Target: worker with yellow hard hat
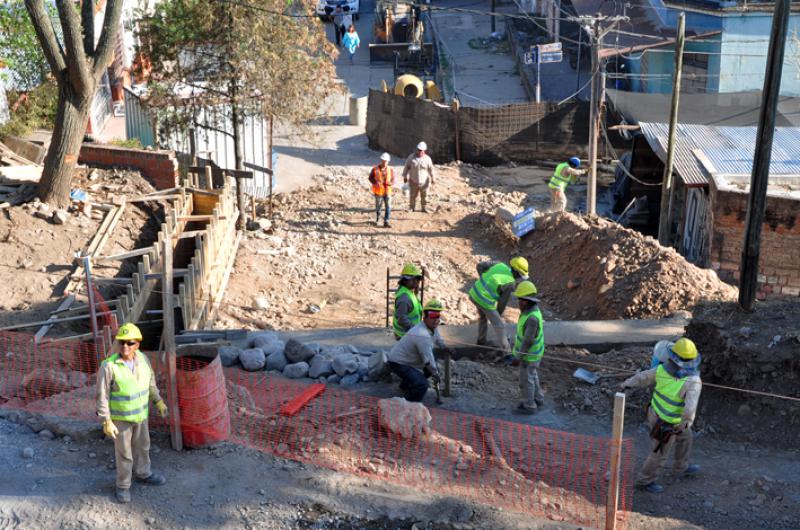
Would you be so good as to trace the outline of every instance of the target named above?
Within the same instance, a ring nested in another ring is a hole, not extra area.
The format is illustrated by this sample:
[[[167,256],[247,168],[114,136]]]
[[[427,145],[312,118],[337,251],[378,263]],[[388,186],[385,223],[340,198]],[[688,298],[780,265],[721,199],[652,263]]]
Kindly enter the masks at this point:
[[[488,321],[492,325],[501,353],[506,355],[510,350],[510,345],[505,333],[502,315],[518,282],[527,280],[529,270],[527,258],[518,256],[511,259],[508,264],[501,262],[482,262],[477,265],[478,279],[469,291],[470,300],[477,307],[479,319],[477,345],[487,345]]]
[[[699,370],[701,359],[696,346],[690,339],[682,337],[669,347],[666,361],[646,371],[639,372],[622,383],[622,389],[655,386],[648,410],[648,423],[650,427],[651,451],[644,463],[636,482],[637,487],[651,493],[661,493],[664,487],[656,482],[661,469],[667,461],[671,448],[675,451],[673,468],[678,475],[693,476],[701,472],[698,465],[689,463],[693,437],[691,426],[695,418],[702,386]]]
[[[522,400],[515,411],[524,414],[534,414],[544,403],[544,398],[538,376],[538,371],[544,352],[544,323],[537,296],[538,290],[532,282],[527,280],[519,283],[514,293],[518,300],[520,314],[517,325],[512,353],[513,357],[519,360],[519,383]]]
[[[444,342],[438,330],[444,306],[439,300],[431,299],[422,308],[422,321],[410,329],[389,352],[387,356],[387,365],[390,371],[401,379],[400,388],[408,402],[421,402],[429,388],[428,377],[438,384],[440,380],[439,372],[434,353],[434,349],[451,350]]]
[[[146,356],[139,351],[143,335],[135,324],[127,323],[120,327],[115,338],[118,352],[102,362],[98,375],[96,391],[97,414],[102,420],[103,432],[114,440],[116,469],[116,499],[122,503],[130,503],[130,488],[133,476],[140,482],[151,485],[163,485],[166,481],[163,475],[152,473],[149,454],[150,441],[148,426],[149,404],[153,402],[161,417],[167,417],[167,407],[159,394],[154,373]]]
[[[393,323],[393,329],[396,340],[400,340],[410,329],[421,321],[422,315],[422,308],[417,295],[422,277],[423,273],[420,267],[413,263],[406,263],[403,267],[395,296]]]

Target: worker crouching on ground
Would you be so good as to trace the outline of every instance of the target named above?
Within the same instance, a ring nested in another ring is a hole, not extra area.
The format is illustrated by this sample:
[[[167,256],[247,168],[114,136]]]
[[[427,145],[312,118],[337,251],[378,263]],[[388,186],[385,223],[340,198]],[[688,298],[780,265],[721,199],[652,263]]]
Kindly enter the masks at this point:
[[[394,306],[393,329],[396,340],[400,340],[410,329],[420,323],[422,316],[422,307],[417,296],[417,294],[422,277],[422,271],[415,263],[406,263],[403,268],[396,293]]]
[[[541,389],[538,374],[538,369],[544,353],[544,323],[541,311],[538,305],[539,300],[536,296],[538,291],[535,285],[529,281],[522,281],[514,293],[518,300],[520,315],[517,325],[513,350],[513,358],[519,359],[519,382],[522,400],[515,411],[524,414],[534,414],[544,403],[544,396]]]
[[[148,427],[149,402],[153,402],[161,417],[167,417],[167,408],[158,391],[154,373],[146,356],[139,351],[142,335],[138,327],[132,324],[122,325],[115,338],[121,351],[102,362],[98,375],[96,394],[97,413],[103,422],[103,432],[114,440],[116,468],[116,499],[122,503],[130,502],[130,488],[133,474],[137,481],[152,485],[163,485],[167,480],[160,474],[152,473],[149,454],[150,442]]]
[[[476,307],[479,315],[477,345],[488,345],[487,337],[488,327],[487,321],[491,323],[501,352],[501,357],[510,352],[510,345],[505,333],[504,324],[501,316],[518,281],[528,280],[528,263],[526,259],[518,256],[511,259],[509,264],[498,262],[483,262],[476,265],[479,277],[468,293],[471,300]]]
[[[567,201],[565,192],[568,185],[576,183],[579,176],[584,174],[586,171],[579,170],[581,163],[579,158],[575,157],[571,157],[568,161],[560,164],[555,168],[554,173],[551,177],[548,185],[551,195],[551,211],[566,211]]]
[[[421,322],[409,330],[397,344],[389,351],[387,364],[390,371],[401,378],[400,388],[403,392],[406,400],[413,402],[418,402],[422,401],[429,387],[427,379],[430,378],[438,385],[440,377],[434,354],[434,348],[452,351],[445,344],[438,331],[443,306],[439,301],[434,299],[425,304],[423,308],[423,318]]]
[[[694,421],[702,386],[699,369],[701,359],[693,342],[686,338],[681,338],[671,347],[669,357],[666,362],[648,370],[636,374],[622,383],[622,389],[655,385],[647,416],[651,440],[651,451],[644,463],[636,483],[637,487],[652,493],[660,493],[664,488],[656,481],[672,447],[675,449],[674,464],[673,468],[676,475],[694,476],[701,470],[698,465],[689,463],[693,437],[691,426]]]
[[[381,206],[384,205],[384,227],[390,227],[391,199],[392,188],[394,184],[394,174],[392,168],[389,166],[390,156],[387,152],[381,155],[380,163],[372,168],[369,176],[369,180],[371,184],[371,190],[374,196],[376,217],[375,224],[378,225],[380,220]]]

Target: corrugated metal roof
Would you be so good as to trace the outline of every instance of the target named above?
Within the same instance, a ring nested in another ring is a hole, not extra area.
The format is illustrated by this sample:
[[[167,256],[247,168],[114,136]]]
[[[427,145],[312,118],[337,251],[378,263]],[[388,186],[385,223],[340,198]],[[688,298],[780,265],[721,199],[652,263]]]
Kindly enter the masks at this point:
[[[687,186],[703,186],[708,184],[708,172],[692,151],[700,150],[718,175],[751,175],[757,128],[751,127],[709,126],[703,125],[679,124],[676,133],[676,145],[674,163],[675,172]],[[770,177],[796,177],[800,183],[800,128],[790,127],[778,127],[775,131],[770,169]],[[641,131],[656,154],[662,161],[666,160],[668,125],[663,123],[654,123],[640,122]]]

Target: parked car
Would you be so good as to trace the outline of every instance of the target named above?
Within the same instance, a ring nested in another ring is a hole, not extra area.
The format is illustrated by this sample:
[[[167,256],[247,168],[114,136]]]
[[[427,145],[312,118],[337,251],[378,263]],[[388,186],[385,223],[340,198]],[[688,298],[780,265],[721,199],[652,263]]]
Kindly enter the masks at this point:
[[[359,20],[360,0],[317,0],[316,12],[319,17],[325,19],[331,18],[336,7],[341,6],[343,11],[348,12],[353,15],[354,20]]]

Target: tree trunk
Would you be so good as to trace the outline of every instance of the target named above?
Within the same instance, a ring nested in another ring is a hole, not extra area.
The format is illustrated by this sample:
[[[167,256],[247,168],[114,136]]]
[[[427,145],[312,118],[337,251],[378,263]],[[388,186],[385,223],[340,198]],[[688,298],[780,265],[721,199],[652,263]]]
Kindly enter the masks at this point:
[[[56,120],[51,143],[44,161],[43,173],[37,188],[37,193],[41,201],[45,202],[58,207],[67,207],[70,203],[69,195],[72,176],[77,162],[80,149],[87,125],[92,97],[75,93],[68,82],[59,83],[59,95]],[[93,89],[86,92],[91,95],[95,93]]]
[[[244,170],[243,157],[242,140],[240,130],[240,119],[239,110],[235,102],[231,104],[232,110],[232,121],[235,164],[237,170]],[[247,216],[245,210],[244,192],[243,188],[244,184],[244,179],[236,178],[237,192],[237,206],[239,210],[239,215],[237,221],[237,230],[245,230],[247,225]],[[234,98],[231,99],[235,101],[235,90],[234,93]]]

